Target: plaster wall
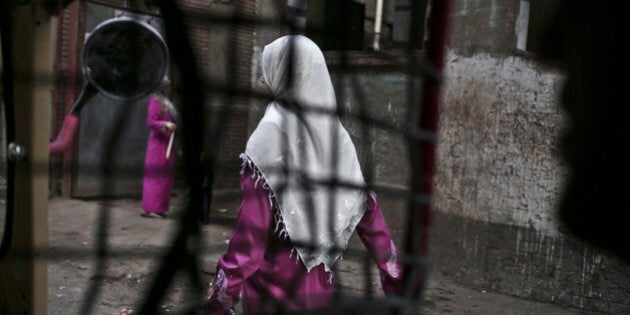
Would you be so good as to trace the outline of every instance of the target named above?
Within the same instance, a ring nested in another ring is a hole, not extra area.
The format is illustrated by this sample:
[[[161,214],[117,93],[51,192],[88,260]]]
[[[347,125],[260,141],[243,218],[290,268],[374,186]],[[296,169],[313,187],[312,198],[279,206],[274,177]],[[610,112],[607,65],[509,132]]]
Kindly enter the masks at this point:
[[[444,212],[482,221],[531,227],[545,233],[556,234],[554,211],[561,190],[564,173],[558,151],[559,139],[565,122],[557,104],[562,88],[562,73],[556,68],[541,65],[532,60],[517,56],[498,56],[487,54],[476,54],[472,56],[463,56],[450,51],[445,72],[446,80],[440,112],[440,120],[436,190],[439,195],[436,199],[436,208]]]

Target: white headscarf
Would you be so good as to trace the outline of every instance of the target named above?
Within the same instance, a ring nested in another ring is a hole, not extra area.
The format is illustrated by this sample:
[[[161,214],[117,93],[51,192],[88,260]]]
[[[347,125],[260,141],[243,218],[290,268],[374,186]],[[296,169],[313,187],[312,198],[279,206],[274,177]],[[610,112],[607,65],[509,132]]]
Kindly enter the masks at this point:
[[[360,167],[355,148],[348,133],[334,113],[336,109],[336,98],[323,54],[315,43],[302,35],[281,37],[265,47],[262,54],[263,75],[277,100],[268,105],[264,116],[248,141],[245,153],[260,170],[276,197],[279,210],[287,232],[298,254],[308,271],[323,262],[328,272],[345,247],[366,208],[365,182]],[[297,102],[305,111],[287,109],[286,102]],[[332,177],[348,185],[329,184]],[[309,109],[332,111],[327,113],[309,111]]]
[[[164,107],[168,110],[176,124],[181,124],[181,117],[179,113],[170,99],[165,95],[166,89],[168,87],[172,84],[171,80],[166,75],[163,79],[162,84],[160,90],[153,93],[153,96],[157,98]]]
[[[171,115],[171,116],[178,125],[181,121],[180,115],[172,102],[168,97],[161,92],[157,92],[159,93],[154,93],[153,96],[157,98],[160,102]]]

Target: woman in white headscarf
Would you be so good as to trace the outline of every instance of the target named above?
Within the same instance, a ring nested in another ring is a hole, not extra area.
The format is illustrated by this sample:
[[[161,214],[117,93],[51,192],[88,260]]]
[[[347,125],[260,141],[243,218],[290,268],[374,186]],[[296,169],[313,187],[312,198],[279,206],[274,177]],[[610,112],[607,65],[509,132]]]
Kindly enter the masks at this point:
[[[326,307],[333,291],[333,265],[347,245],[350,237],[356,228],[360,238],[373,255],[380,271],[382,287],[386,294],[391,293],[400,280],[397,251],[374,195],[367,193],[355,148],[349,135],[336,115],[336,97],[322,52],[311,40],[303,36],[284,36],[265,46],[262,55],[263,82],[276,99],[268,105],[264,116],[247,142],[241,174],[243,199],[227,252],[219,260],[215,279],[210,289],[205,307],[205,314],[223,314],[242,298],[243,307],[247,314],[269,313],[284,310],[293,311]]]

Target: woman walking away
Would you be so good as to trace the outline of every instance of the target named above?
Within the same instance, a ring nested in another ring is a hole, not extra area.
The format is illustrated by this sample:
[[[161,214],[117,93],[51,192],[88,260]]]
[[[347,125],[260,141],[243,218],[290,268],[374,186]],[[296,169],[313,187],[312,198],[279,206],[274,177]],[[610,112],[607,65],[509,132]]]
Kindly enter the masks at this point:
[[[170,195],[173,187],[174,177],[174,156],[171,152],[176,125],[173,121],[176,116],[176,111],[169,99],[164,95],[169,92],[170,86],[170,81],[166,80],[163,87],[164,94],[158,93],[154,94],[150,97],[148,102],[147,125],[150,129],[149,137],[146,150],[145,159],[143,183],[142,204],[143,211],[141,213],[142,216],[152,218],[165,218],[170,205]]]
[[[276,100],[268,105],[264,116],[247,142],[241,174],[242,202],[227,251],[218,262],[215,279],[212,284],[204,307],[204,314],[223,314],[241,300],[246,314],[260,314],[321,308],[328,306],[333,290],[333,265],[347,245],[351,235],[356,229],[365,246],[369,249],[380,271],[382,288],[387,295],[401,282],[396,249],[374,194],[367,192],[355,148],[347,132],[336,115],[336,98],[323,55],[315,43],[303,36],[284,36],[266,46],[262,54],[263,81]],[[345,184],[334,186],[330,184],[331,178]]]

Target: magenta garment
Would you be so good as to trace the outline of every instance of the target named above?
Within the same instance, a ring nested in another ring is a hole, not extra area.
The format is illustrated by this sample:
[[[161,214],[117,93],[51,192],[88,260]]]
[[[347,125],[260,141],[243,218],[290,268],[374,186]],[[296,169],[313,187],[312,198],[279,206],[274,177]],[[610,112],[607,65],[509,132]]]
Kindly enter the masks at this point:
[[[230,240],[228,250],[219,260],[215,279],[210,289],[203,314],[222,314],[242,299],[243,307],[246,314],[265,314],[280,310],[294,311],[326,307],[332,295],[333,286],[331,274],[326,272],[322,263],[308,272],[297,256],[290,241],[281,237],[282,225],[277,209],[272,209],[270,202],[273,197],[263,179],[256,175],[257,171],[246,166],[241,176],[243,199]],[[392,293],[401,278],[396,249],[380,208],[375,198],[370,195],[368,202],[368,208],[356,229],[364,245],[374,253],[374,258],[380,271],[382,288],[386,294]]]
[[[150,129],[150,134],[148,140],[145,157],[145,161],[143,182],[142,207],[145,212],[156,213],[162,213],[168,211],[170,203],[170,195],[173,187],[174,161],[174,155],[171,151],[170,159],[166,159],[166,153],[171,133],[163,124],[172,121],[170,112],[164,107],[163,107],[155,96],[151,96],[148,102],[147,125]]]

